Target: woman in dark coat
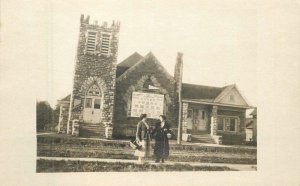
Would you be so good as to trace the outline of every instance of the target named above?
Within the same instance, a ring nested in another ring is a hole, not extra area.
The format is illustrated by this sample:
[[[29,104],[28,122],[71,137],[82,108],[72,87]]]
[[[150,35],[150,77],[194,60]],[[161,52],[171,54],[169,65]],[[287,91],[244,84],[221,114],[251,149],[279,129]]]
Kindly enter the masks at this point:
[[[154,154],[156,158],[156,161],[154,162],[158,163],[161,159],[162,163],[164,163],[164,159],[168,157],[169,153],[169,141],[167,135],[169,132],[170,134],[170,129],[169,125],[166,120],[166,116],[162,115],[158,117],[160,118],[160,122],[157,123],[154,130],[153,129],[152,135],[155,140]]]

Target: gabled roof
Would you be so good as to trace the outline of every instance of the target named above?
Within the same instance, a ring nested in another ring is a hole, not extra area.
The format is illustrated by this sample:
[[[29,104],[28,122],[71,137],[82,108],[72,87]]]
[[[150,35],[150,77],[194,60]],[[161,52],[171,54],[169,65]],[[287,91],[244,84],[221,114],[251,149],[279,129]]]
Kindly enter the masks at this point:
[[[192,84],[182,83],[182,98],[185,99],[199,100],[204,101],[213,102],[216,97],[223,91],[223,88],[217,87],[208,86],[198,85]]]
[[[145,62],[148,62],[149,59],[151,59],[156,63],[166,76],[169,80],[174,81],[175,81],[174,79],[166,70],[154,55],[152,52],[149,52],[148,54],[139,60],[140,61],[135,62],[135,64],[129,68],[123,73],[119,76],[117,77],[117,81],[120,81],[125,78],[122,77],[126,77],[126,75],[131,73],[132,72],[140,65]]]
[[[117,78],[120,76],[127,70],[133,66],[140,60],[144,57],[139,54],[139,53],[136,52],[134,53],[118,64],[117,67],[116,74]]]
[[[235,86],[235,84],[231,84],[233,85],[224,86],[222,92],[216,97],[214,101],[217,102],[218,102],[230,92]]]
[[[68,95],[62,99],[58,101],[70,101],[71,94]]]
[[[226,103],[227,104],[222,103],[222,99],[228,95],[232,90],[234,88],[239,92],[235,84],[230,85],[222,87],[216,87],[199,85],[183,83],[182,86],[182,99],[186,101],[195,102],[205,102],[211,104],[211,103],[218,104],[226,105],[230,106]],[[245,100],[246,105],[243,106],[245,107],[249,107],[248,103]],[[243,99],[245,98],[240,94]],[[233,106],[235,105],[231,104],[229,104]]]
[[[70,102],[71,94],[70,94],[65,97],[59,100],[58,101],[58,105],[61,104],[69,104]]]
[[[139,60],[143,58],[143,56],[136,52],[134,53],[118,64],[116,65],[119,67],[130,67],[136,64]]]

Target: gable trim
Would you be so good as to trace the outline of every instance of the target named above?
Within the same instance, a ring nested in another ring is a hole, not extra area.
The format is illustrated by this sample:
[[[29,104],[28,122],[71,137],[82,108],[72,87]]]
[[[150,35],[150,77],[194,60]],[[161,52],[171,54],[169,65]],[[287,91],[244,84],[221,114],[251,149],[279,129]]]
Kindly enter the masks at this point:
[[[225,86],[224,90],[220,92],[220,93],[214,100],[214,102],[220,102],[223,98],[229,94],[234,87],[235,85],[234,84],[232,85]]]
[[[215,99],[214,102],[217,103],[221,101],[224,97],[228,96],[233,89],[234,87],[236,90],[245,102],[248,105],[246,106],[250,106],[249,102],[248,102],[237,87],[236,84],[232,84],[234,85],[230,85],[225,88]]]
[[[153,54],[152,52],[149,52],[147,55],[140,60],[134,65],[127,70],[121,75],[117,78],[117,82],[119,82],[127,78],[125,77],[137,68],[137,67],[148,59],[153,58],[155,63],[158,64],[159,69],[161,69],[166,75],[169,80],[173,83],[175,83],[175,82],[174,78],[170,75],[162,65]]]

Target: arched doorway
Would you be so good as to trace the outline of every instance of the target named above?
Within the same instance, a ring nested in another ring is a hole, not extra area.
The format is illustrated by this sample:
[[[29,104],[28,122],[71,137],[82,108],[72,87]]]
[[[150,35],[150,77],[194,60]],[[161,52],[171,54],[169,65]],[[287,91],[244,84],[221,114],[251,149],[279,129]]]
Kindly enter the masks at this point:
[[[84,105],[83,114],[83,119],[85,123],[100,123],[101,119],[102,111],[101,113],[102,109],[103,102],[101,89],[100,89],[98,85],[94,84],[88,89],[88,90],[85,95]]]

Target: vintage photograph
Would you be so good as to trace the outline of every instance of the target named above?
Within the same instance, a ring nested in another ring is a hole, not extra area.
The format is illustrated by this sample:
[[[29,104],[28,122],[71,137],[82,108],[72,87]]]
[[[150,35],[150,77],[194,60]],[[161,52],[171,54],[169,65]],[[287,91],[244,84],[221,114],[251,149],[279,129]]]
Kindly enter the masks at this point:
[[[255,6],[249,1],[217,1],[188,1],[184,3],[176,1],[133,1],[111,2],[93,1],[89,3],[76,3],[51,1],[48,16],[48,71],[44,76],[48,78],[47,90],[38,90],[36,106],[36,138],[37,144],[36,173],[63,172],[157,172],[180,171],[257,171],[257,137],[258,132],[256,88],[256,67],[257,33],[256,28],[257,20]]]

